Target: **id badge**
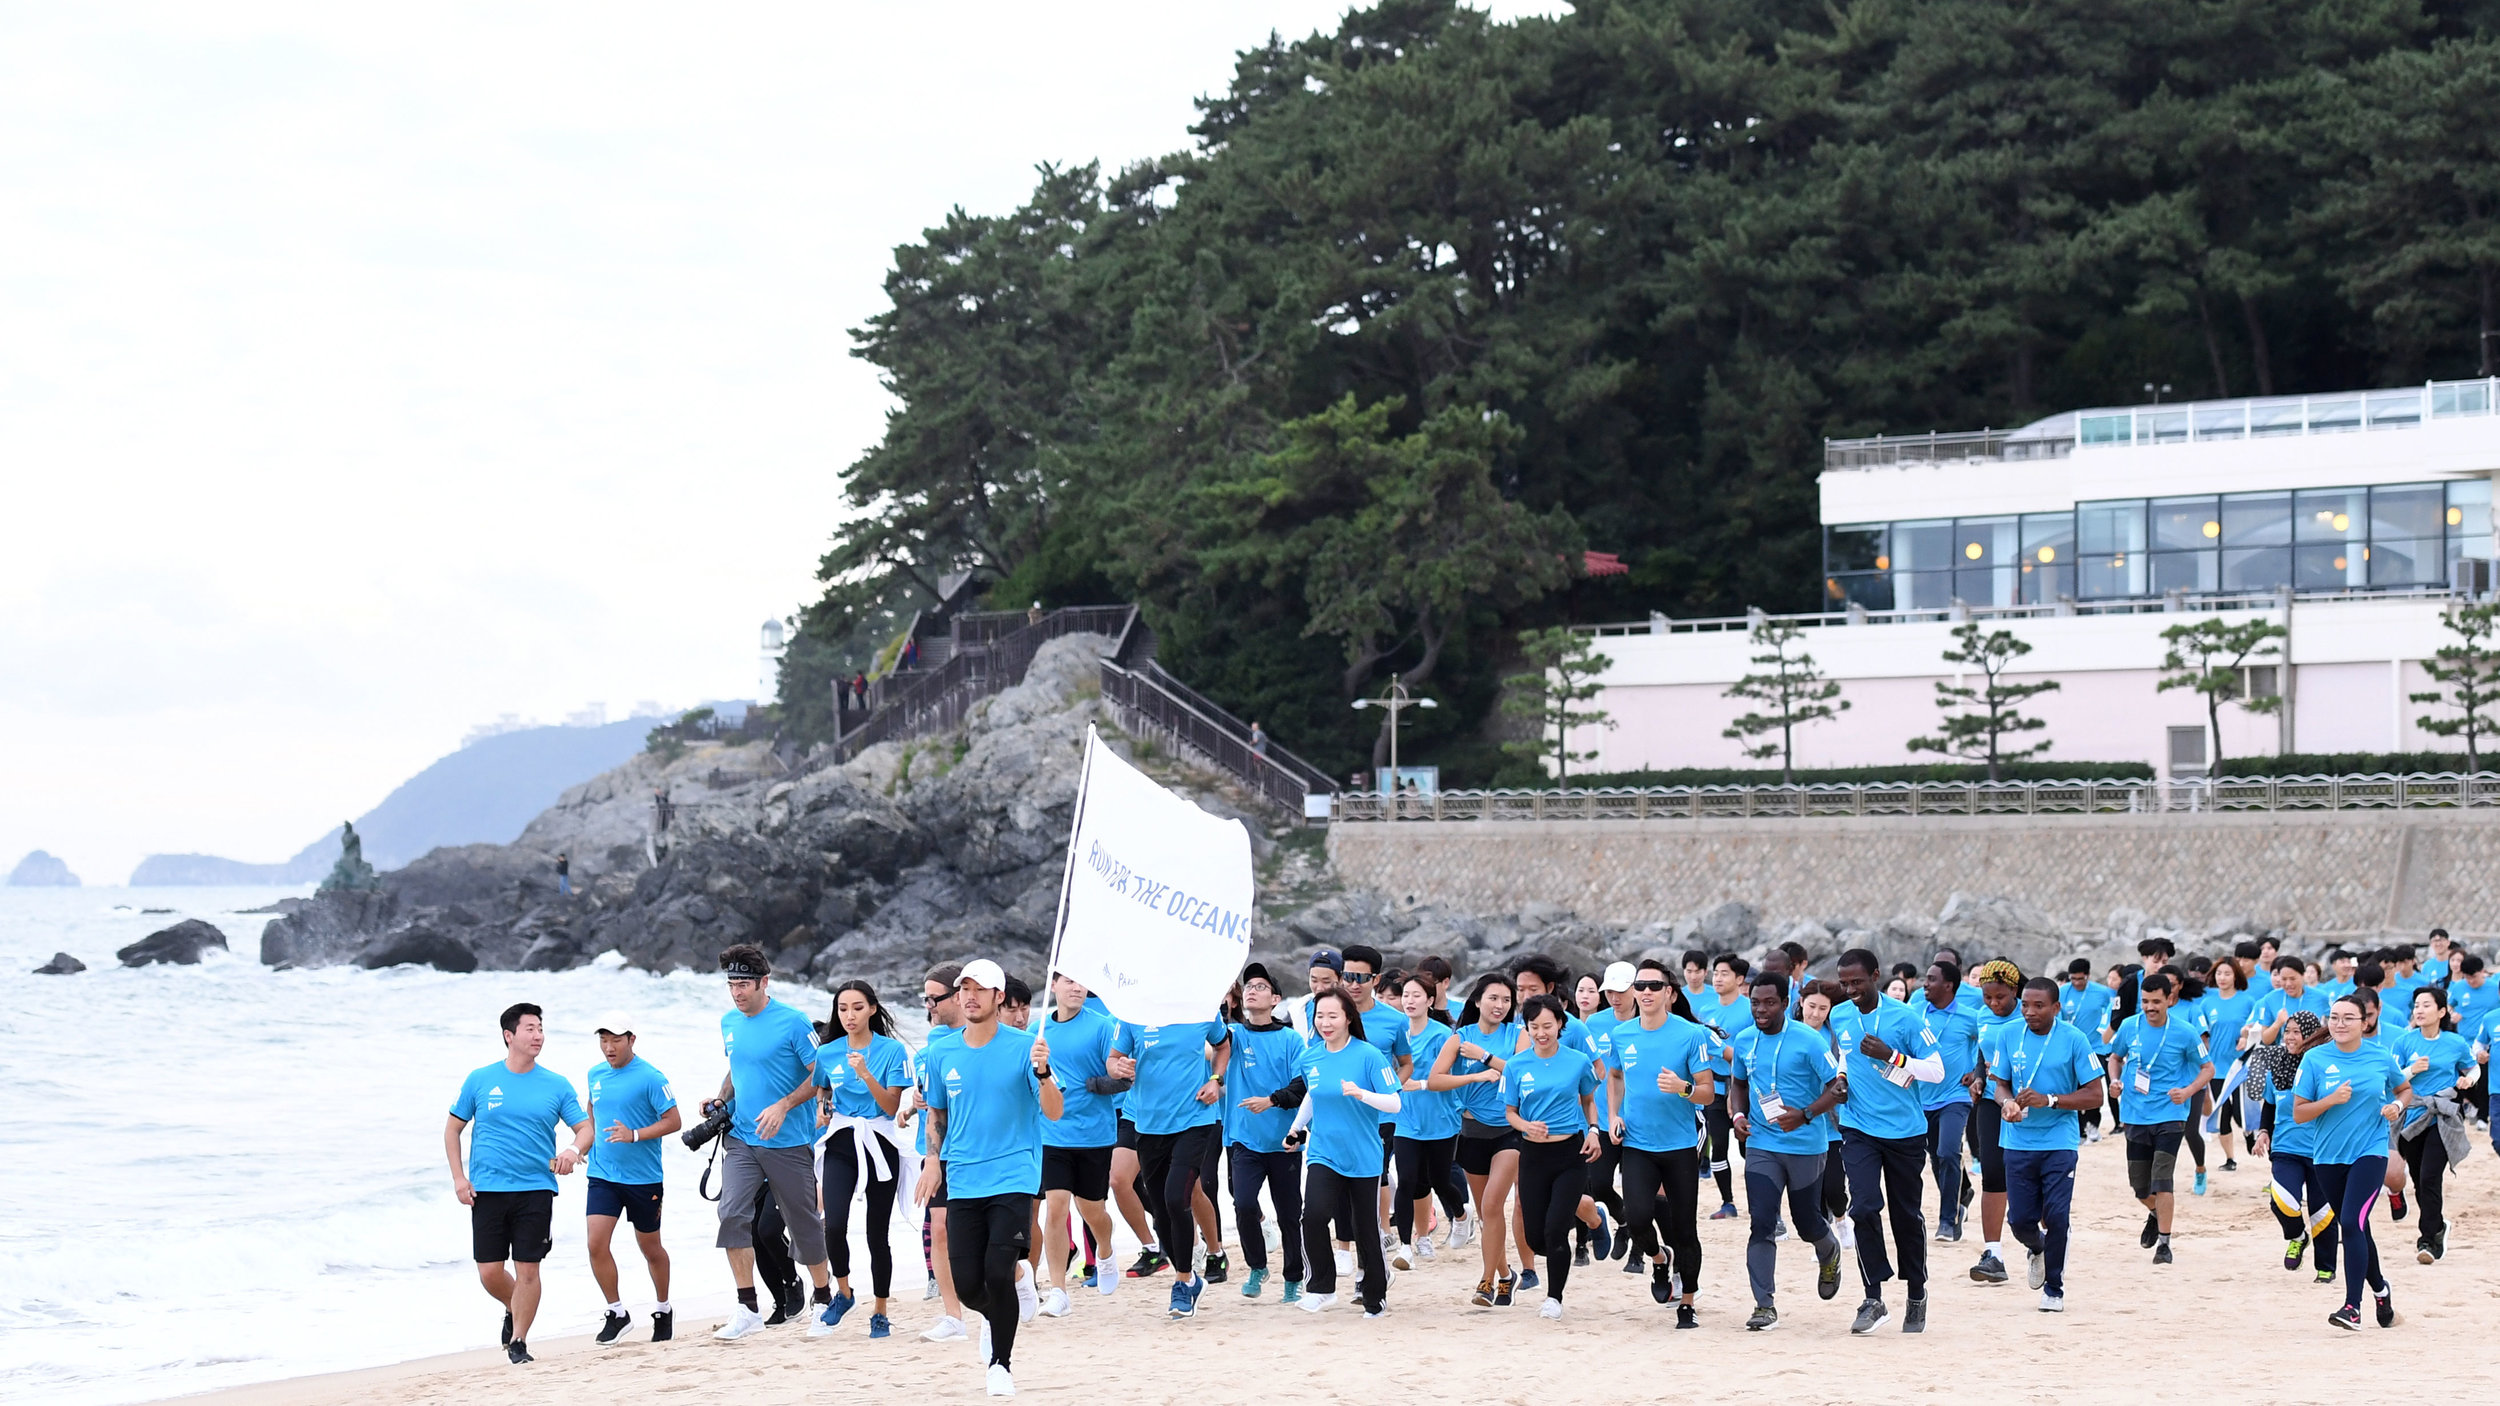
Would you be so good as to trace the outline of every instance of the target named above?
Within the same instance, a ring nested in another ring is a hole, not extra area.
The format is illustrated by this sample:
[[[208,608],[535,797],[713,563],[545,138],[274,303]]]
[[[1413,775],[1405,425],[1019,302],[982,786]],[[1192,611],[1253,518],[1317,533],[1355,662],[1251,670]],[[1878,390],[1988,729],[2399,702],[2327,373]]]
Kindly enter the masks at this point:
[[[2147,1072],[2139,1068],[2134,1073],[2132,1079],[2132,1086],[2135,1093],[2142,1094],[2147,1094],[2151,1092],[2151,1082]]]
[[[1886,1081],[1900,1087],[1907,1087],[1912,1081],[1914,1077],[1908,1066],[1895,1067],[1886,1066],[1883,1076]]]
[[[1760,1101],[1763,1116],[1767,1120],[1776,1120],[1787,1111],[1785,1104],[1776,1094],[1765,1094]]]

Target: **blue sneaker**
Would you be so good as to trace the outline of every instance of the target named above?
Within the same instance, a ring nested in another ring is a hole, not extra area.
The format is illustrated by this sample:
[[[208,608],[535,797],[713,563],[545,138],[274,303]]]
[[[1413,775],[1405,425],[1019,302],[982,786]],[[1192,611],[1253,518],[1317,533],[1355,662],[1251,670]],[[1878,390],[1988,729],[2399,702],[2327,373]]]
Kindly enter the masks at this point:
[[[1201,1277],[1194,1277],[1190,1281],[1174,1283],[1170,1296],[1167,1317],[1177,1319],[1194,1316],[1199,1298],[1205,1286],[1205,1280]]]
[[[2194,1174],[2193,1194],[2200,1197],[2206,1196],[2208,1187],[2208,1177],[2206,1171],[2200,1169]]]
[[[1600,1221],[1591,1233],[1591,1248],[1595,1259],[1602,1261],[1610,1258],[1613,1246],[1613,1236],[1608,1215],[1604,1207],[1598,1207]]]
[[[891,1336],[891,1326],[886,1314],[872,1314],[868,1336],[873,1339],[883,1339]]]
[[[1517,1289],[1523,1291],[1538,1288],[1540,1283],[1539,1276],[1534,1268],[1523,1268],[1517,1280]]]
[[[1303,1285],[1301,1281],[1285,1280],[1280,1302],[1287,1304],[1298,1304],[1303,1297]]]
[[[855,1295],[845,1292],[834,1296],[819,1316],[819,1321],[829,1327],[838,1325],[856,1303]]]
[[[1270,1272],[1264,1268],[1253,1268],[1246,1274],[1240,1293],[1246,1298],[1256,1298],[1260,1296]]]

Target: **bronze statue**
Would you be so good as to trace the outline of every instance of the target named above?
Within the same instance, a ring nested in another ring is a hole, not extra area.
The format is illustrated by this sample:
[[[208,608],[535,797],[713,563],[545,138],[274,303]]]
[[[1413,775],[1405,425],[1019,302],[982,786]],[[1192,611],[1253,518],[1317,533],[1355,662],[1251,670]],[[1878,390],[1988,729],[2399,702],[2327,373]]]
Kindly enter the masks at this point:
[[[354,830],[352,822],[342,822],[341,856],[320,886],[321,892],[373,890],[379,887],[378,874],[362,857],[361,839]]]

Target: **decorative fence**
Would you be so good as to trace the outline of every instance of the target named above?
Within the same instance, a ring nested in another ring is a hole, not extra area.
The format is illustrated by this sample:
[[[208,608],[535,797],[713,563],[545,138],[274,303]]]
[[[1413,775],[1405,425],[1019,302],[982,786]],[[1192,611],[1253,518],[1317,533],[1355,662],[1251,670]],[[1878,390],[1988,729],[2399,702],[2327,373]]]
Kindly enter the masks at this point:
[[[2180,780],[2115,779],[2030,782],[1940,782],[1528,790],[1446,791],[1430,796],[1342,792],[1333,798],[1335,822],[1440,821],[1657,820],[1888,815],[2004,815],[2247,812],[2500,807],[2500,772],[2473,772]]]

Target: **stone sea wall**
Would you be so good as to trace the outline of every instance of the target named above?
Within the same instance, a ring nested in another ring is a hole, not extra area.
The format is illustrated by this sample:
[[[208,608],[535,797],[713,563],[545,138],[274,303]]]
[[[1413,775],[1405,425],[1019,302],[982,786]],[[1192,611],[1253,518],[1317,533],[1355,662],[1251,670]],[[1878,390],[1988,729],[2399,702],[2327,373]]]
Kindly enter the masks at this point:
[[[1346,882],[1376,889],[1398,903],[1509,913],[1542,901],[1602,923],[1641,924],[1738,900],[1767,915],[1934,913],[1957,891],[2011,896],[2041,910],[2069,932],[2098,930],[2115,909],[2133,909],[2184,928],[2230,913],[2307,937],[2420,932],[2439,924],[2463,936],[2500,934],[2500,813],[2411,810],[2249,814],[1676,820],[1567,822],[1413,822],[1339,824],[1327,844],[1333,868]]]

